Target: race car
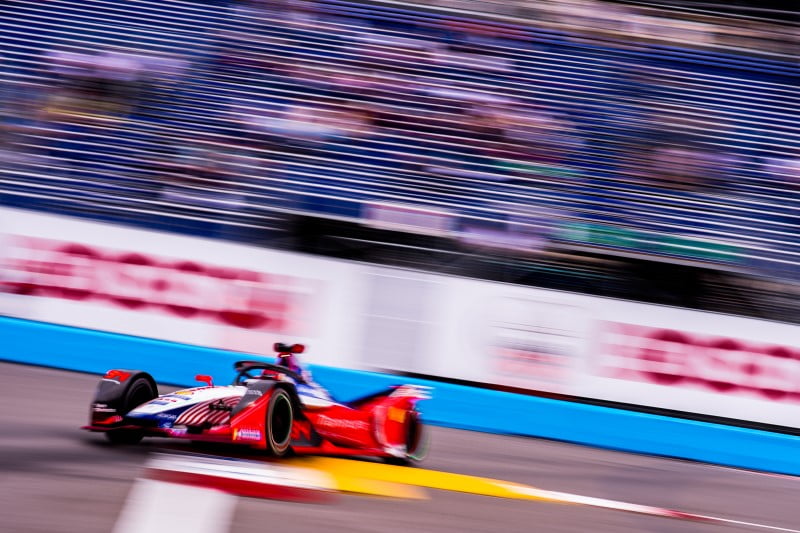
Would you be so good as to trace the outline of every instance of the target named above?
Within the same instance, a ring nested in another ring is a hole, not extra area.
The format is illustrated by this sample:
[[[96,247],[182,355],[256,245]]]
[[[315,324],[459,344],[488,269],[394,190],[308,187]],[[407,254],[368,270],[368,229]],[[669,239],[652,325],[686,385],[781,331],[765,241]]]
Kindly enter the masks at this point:
[[[292,453],[381,457],[391,464],[407,464],[421,460],[427,448],[426,436],[417,403],[430,397],[428,388],[414,385],[398,385],[351,402],[338,402],[297,365],[294,356],[304,351],[304,345],[277,343],[274,348],[278,355],[277,364],[260,361],[238,361],[234,365],[236,375],[231,385],[215,386],[210,376],[197,375],[195,379],[207,385],[159,395],[152,375],[142,371],[117,369],[109,370],[100,381],[90,411],[90,423],[82,429],[103,433],[111,443],[133,444],[148,436],[241,444],[281,457]]]

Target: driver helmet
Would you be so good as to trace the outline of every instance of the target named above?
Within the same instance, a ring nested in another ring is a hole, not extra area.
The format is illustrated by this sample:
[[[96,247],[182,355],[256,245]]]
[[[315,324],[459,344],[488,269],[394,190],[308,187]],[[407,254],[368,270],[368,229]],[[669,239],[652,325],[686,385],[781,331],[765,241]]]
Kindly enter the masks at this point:
[[[276,343],[274,347],[275,351],[278,352],[277,358],[278,358],[277,364],[283,366],[296,373],[302,373],[302,368],[300,365],[296,354],[302,353],[304,350],[304,346],[300,344],[295,344],[291,345],[280,343]]]
[[[290,370],[298,373],[302,371],[302,369],[299,363],[298,359],[295,354],[289,353],[278,353],[278,365],[286,367]]]

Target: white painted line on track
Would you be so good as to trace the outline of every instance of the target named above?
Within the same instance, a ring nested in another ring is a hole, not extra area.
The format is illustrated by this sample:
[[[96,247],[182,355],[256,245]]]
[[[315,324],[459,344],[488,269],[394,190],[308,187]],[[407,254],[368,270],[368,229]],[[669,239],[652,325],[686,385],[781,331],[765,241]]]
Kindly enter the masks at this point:
[[[754,529],[759,529],[789,533],[800,533],[800,529],[794,529],[790,528],[700,514],[685,512],[672,509],[658,507],[606,499],[561,492],[551,491],[511,484],[503,484],[506,488],[535,497],[555,501],[631,512],[641,514],[701,522],[734,525]]]
[[[134,483],[114,528],[112,533],[151,533],[161,531],[204,533],[228,533],[238,497],[217,490],[146,479],[136,479]]]

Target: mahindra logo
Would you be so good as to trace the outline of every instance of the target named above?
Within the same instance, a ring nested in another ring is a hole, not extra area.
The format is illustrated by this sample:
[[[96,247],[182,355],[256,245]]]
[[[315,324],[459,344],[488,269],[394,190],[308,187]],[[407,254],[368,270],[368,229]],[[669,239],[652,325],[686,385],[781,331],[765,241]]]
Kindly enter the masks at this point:
[[[261,440],[262,436],[262,432],[258,429],[242,428],[234,429],[234,440],[250,440],[254,441]]]
[[[149,312],[156,311],[183,318],[198,319],[243,328],[288,333],[307,327],[307,311],[311,300],[318,290],[318,281],[292,276],[270,274],[237,268],[164,258],[151,255],[37,238],[13,238],[14,248],[5,266],[8,271],[6,288],[13,293],[83,301],[100,302],[113,306]]]

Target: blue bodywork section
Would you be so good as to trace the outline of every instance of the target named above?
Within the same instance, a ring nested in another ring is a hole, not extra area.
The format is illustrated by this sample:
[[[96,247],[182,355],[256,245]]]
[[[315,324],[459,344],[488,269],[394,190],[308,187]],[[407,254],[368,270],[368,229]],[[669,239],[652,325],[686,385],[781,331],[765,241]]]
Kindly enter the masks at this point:
[[[156,413],[128,413],[126,417],[148,420],[158,420],[158,428],[171,428],[178,417],[184,412],[196,404],[186,402],[182,404],[178,404],[172,409]],[[147,403],[159,405],[166,405],[170,403],[168,400],[156,399]]]

